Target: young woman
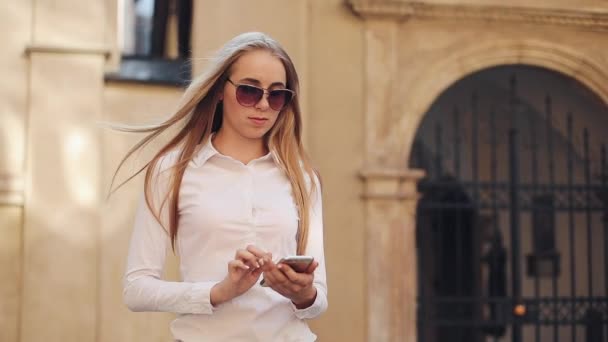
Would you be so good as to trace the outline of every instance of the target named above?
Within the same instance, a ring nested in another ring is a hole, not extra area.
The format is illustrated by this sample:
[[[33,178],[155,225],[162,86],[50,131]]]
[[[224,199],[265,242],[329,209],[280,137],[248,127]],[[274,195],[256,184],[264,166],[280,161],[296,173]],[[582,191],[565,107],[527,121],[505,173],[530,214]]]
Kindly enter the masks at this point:
[[[170,325],[174,339],[180,341],[312,341],[316,339],[304,320],[319,316],[327,307],[327,291],[324,259],[322,209],[320,184],[301,143],[301,114],[298,99],[298,77],[291,59],[276,41],[264,34],[254,32],[240,35],[229,41],[217,54],[207,72],[193,81],[186,91],[179,108],[170,119],[160,125],[138,129],[123,127],[125,131],[151,133],[127,153],[126,159],[164,131],[179,124],[177,133],[140,172],[146,168],[143,196],[137,211],[128,256],[124,285],[124,301],[131,310],[173,312],[179,315]],[[172,248],[180,258],[181,282],[170,282],[161,279],[166,254]],[[294,255],[313,256],[315,261],[298,273],[287,264],[276,262],[281,258]]]

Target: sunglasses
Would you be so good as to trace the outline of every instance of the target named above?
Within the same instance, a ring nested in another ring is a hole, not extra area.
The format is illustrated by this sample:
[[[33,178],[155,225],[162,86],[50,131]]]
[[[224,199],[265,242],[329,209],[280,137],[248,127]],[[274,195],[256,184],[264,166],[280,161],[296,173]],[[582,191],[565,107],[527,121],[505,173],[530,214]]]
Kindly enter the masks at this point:
[[[251,107],[257,104],[261,100],[265,93],[267,93],[267,100],[270,107],[271,108],[276,111],[281,111],[291,100],[295,94],[295,92],[289,89],[275,89],[271,90],[247,84],[239,83],[235,83],[231,80],[227,79],[229,83],[230,83],[236,87],[236,99],[239,104],[245,107]]]

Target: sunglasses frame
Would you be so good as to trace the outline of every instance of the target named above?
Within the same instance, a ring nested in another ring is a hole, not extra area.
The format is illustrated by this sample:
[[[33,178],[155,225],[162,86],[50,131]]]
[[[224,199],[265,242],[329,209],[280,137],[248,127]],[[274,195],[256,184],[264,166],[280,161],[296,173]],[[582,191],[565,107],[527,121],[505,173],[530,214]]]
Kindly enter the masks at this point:
[[[256,105],[263,97],[265,94],[268,98],[273,91],[277,91],[281,92],[285,91],[290,93],[291,95],[288,101],[286,101],[280,109],[276,109],[271,106],[269,100],[268,103],[270,108],[276,111],[280,111],[284,109],[292,101],[296,94],[293,90],[285,88],[275,89],[269,89],[245,83],[234,82],[229,78],[226,80],[235,87],[236,92],[240,86],[247,87],[251,87],[262,91],[262,95],[259,100],[254,103],[250,105],[243,104],[236,95],[237,102],[241,105],[245,107],[252,107]]]

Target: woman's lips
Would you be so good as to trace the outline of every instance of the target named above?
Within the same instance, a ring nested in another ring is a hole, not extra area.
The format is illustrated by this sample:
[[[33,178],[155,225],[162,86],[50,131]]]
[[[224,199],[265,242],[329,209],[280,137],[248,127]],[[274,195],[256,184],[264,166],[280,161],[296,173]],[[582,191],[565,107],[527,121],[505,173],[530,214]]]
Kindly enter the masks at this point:
[[[249,119],[253,124],[257,126],[261,126],[265,124],[266,123],[268,119],[267,118],[257,117],[249,117]]]

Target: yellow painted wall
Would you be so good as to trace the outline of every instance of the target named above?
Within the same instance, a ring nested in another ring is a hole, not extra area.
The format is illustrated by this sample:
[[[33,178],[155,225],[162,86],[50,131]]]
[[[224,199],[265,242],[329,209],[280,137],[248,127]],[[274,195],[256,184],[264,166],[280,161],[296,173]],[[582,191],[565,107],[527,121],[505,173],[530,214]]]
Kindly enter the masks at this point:
[[[76,0],[9,1],[0,14],[0,29],[7,33],[0,58],[0,216],[0,279],[12,279],[0,283],[0,341],[168,341],[170,314],[129,312],[122,303],[122,279],[135,202],[142,185],[140,176],[105,202],[110,179],[119,160],[139,137],[107,131],[97,125],[98,120],[141,124],[170,113],[182,93],[180,88],[104,82],[103,73],[117,67],[116,1],[85,2]],[[353,14],[343,0],[195,0],[193,43],[194,74],[200,73],[209,54],[234,35],[249,30],[265,31],[281,42],[294,60],[301,77],[306,146],[322,175],[324,188],[325,240],[329,290],[329,311],[310,324],[321,341],[368,341],[367,292],[367,243],[366,216],[359,173],[364,161],[366,125],[365,108],[373,95],[365,91],[366,65],[367,49],[364,20]],[[402,147],[415,133],[417,122],[407,115],[421,111],[433,101],[410,97],[423,79],[438,79],[443,75],[426,75],[429,65],[442,62],[448,52],[476,41],[482,24],[417,19],[393,25],[399,41],[396,51],[399,56],[397,74],[380,75],[388,80],[399,76],[397,105],[384,115],[408,127],[397,143]],[[536,31],[540,39],[569,37],[569,41],[588,45],[592,55],[594,42],[578,39],[578,32],[558,36],[550,29]],[[488,41],[505,36],[520,37],[522,25],[500,25],[503,29],[485,34]],[[569,0],[546,0],[528,5],[556,8],[575,8]],[[582,0],[576,4],[588,9],[607,8],[596,0]],[[144,161],[146,154],[119,174],[120,181]],[[168,277],[176,278],[176,260],[168,260]],[[502,3],[497,0],[487,1],[471,0],[467,3]],[[465,3],[449,0],[434,0],[433,3]],[[585,39],[600,38],[602,33],[588,34]],[[99,52],[109,48],[110,58]],[[50,46],[52,51],[36,49]]]
[[[136,204],[143,189],[143,173],[120,189],[102,204],[100,244],[100,273],[99,286],[100,306],[98,314],[98,341],[169,341],[171,337],[169,330],[169,324],[174,315],[166,313],[131,313],[122,302],[122,281]],[[127,124],[146,124],[168,115],[174,107],[181,94],[181,89],[173,87],[116,83],[106,83],[103,93],[103,121]],[[103,151],[104,196],[108,192],[111,179],[120,161],[126,153],[143,135],[120,133],[105,129],[102,131]],[[135,172],[136,168],[147,161],[159,141],[144,153],[127,164],[117,177],[119,183]],[[177,279],[176,259],[171,256],[167,262],[166,276],[170,279]]]
[[[325,232],[325,243],[328,273],[329,295],[329,307],[326,314],[310,325],[319,335],[320,341],[366,341],[366,270],[364,216],[364,206],[361,200],[362,186],[358,173],[363,163],[364,108],[363,73],[356,70],[363,70],[363,41],[362,22],[344,7],[340,0],[319,0],[312,2],[309,29],[310,35],[309,50],[308,95],[309,101],[308,146],[313,159],[321,172],[324,188]]]

